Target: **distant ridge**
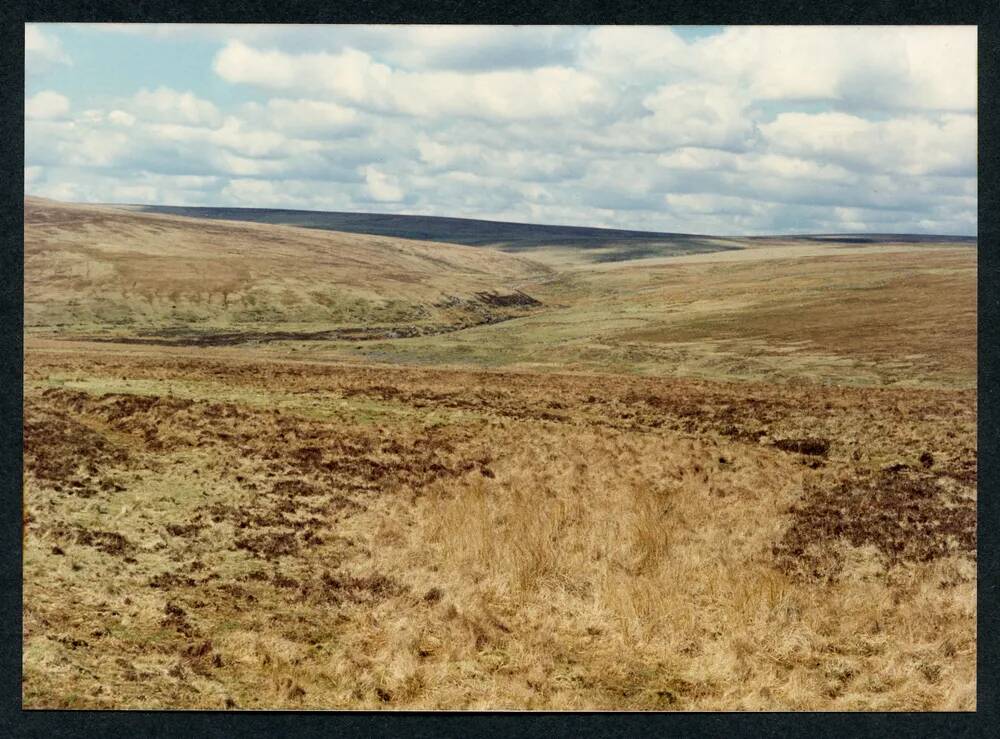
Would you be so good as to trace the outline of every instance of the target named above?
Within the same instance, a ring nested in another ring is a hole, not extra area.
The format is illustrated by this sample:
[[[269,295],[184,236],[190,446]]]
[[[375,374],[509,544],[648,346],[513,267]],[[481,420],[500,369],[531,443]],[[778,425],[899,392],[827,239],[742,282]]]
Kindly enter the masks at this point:
[[[287,225],[324,230],[474,246],[485,246],[511,252],[545,249],[595,250],[587,261],[603,262],[626,260],[647,257],[709,252],[737,247],[715,237],[692,234],[553,225],[545,225],[434,216],[272,209],[141,205],[115,206],[137,211],[199,218]]]
[[[968,236],[937,234],[862,233],[843,233],[841,234],[814,234],[761,236],[747,237],[748,241],[763,240],[770,241],[788,239],[811,242],[857,244],[893,242],[898,243],[960,243],[975,244],[979,241],[977,236]]]
[[[417,215],[249,208],[168,206],[133,204],[121,207],[148,212],[204,218],[260,222],[351,232],[366,233],[475,245],[492,244],[507,240],[532,245],[550,245],[553,241],[594,242],[609,243],[624,240],[656,240],[686,238],[708,238],[697,234],[556,225],[546,225],[467,218]]]
[[[877,244],[885,242],[919,244],[947,243],[977,245],[977,237],[944,235],[869,233],[819,234],[780,234],[756,236],[727,236],[526,223],[439,216],[233,207],[199,207],[135,204],[105,204],[104,206],[128,211],[202,219],[301,227],[309,229],[477,247],[487,247],[510,253],[518,253],[558,268],[569,263],[610,263],[658,257],[681,256],[742,249],[757,242],[779,243],[788,241],[839,244]]]

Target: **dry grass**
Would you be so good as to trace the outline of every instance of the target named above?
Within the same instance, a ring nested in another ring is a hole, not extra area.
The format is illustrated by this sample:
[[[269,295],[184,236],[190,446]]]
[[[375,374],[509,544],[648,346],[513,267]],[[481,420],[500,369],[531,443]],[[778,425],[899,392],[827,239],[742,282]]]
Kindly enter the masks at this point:
[[[269,225],[202,220],[130,212],[107,207],[68,204],[31,198],[25,200],[25,326],[61,336],[104,334],[130,336],[174,331],[190,333],[223,329],[260,331],[264,327],[299,330],[359,325],[403,325],[458,321],[471,306],[444,306],[447,297],[471,300],[475,293],[547,273],[549,269],[523,258],[487,249]]]
[[[711,336],[715,340],[760,339],[776,346],[795,346],[798,352],[819,348],[826,352],[887,364],[898,361],[910,365],[910,375],[957,380],[976,376],[976,276],[975,252],[968,249],[942,250],[925,249],[901,253],[871,253],[831,256],[788,262],[761,261],[735,265],[690,267],[682,289],[666,287],[661,298],[668,302],[712,299],[713,303],[702,311],[681,310],[655,326],[623,334],[622,339],[657,343],[691,341]]]
[[[30,342],[26,362],[24,705],[88,707],[228,707],[970,710],[975,708],[975,482],[975,407],[973,391],[778,386],[617,377],[349,367],[202,358],[196,350],[124,353],[35,351]],[[885,478],[887,488],[919,491],[919,507],[887,505],[878,529],[868,526],[864,507],[844,509],[841,531],[814,516],[833,492]],[[900,533],[922,529],[942,546],[891,551]],[[802,544],[810,556],[790,559],[787,552]]]

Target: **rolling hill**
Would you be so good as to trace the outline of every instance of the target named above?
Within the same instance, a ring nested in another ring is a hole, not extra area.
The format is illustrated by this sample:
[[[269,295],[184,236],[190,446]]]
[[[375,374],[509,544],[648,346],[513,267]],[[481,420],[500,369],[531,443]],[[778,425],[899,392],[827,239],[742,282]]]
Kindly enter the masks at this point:
[[[617,261],[594,261],[612,247],[566,244],[513,250],[264,223],[208,219],[103,206],[65,204],[29,198],[25,203],[25,329],[36,337],[168,346],[231,347],[256,346],[274,354],[336,361],[613,371],[741,379],[802,377],[871,383],[927,381],[968,386],[975,369],[975,250],[969,240],[954,237],[820,236],[730,239],[720,250],[647,257],[639,246]],[[537,232],[569,237],[558,227],[537,227]]]
[[[70,333],[127,334],[131,337],[204,334],[223,343],[240,335],[262,338],[323,338],[397,334],[401,325],[413,335],[500,320],[533,308],[535,301],[507,286],[548,275],[551,270],[525,258],[491,250],[378,236],[338,233],[266,224],[221,222],[27,198],[25,202],[25,328],[47,327]]]

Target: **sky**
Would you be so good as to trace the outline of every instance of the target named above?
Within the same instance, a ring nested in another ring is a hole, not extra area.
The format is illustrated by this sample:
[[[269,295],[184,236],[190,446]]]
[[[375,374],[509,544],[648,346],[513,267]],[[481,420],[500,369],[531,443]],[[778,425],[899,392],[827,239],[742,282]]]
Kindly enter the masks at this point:
[[[875,232],[977,234],[977,80],[975,27],[288,26],[29,24],[25,26],[25,193],[67,201],[401,213],[724,235]]]

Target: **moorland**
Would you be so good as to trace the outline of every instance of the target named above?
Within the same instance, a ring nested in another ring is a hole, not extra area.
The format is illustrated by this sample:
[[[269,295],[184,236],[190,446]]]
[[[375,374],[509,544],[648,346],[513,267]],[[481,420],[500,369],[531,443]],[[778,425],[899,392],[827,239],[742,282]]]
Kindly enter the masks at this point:
[[[26,707],[121,708],[649,709],[664,710],[975,710],[976,664],[976,241],[883,235],[741,238],[544,227],[284,211],[214,212],[67,204],[28,197],[25,202],[24,526],[23,702]]]

